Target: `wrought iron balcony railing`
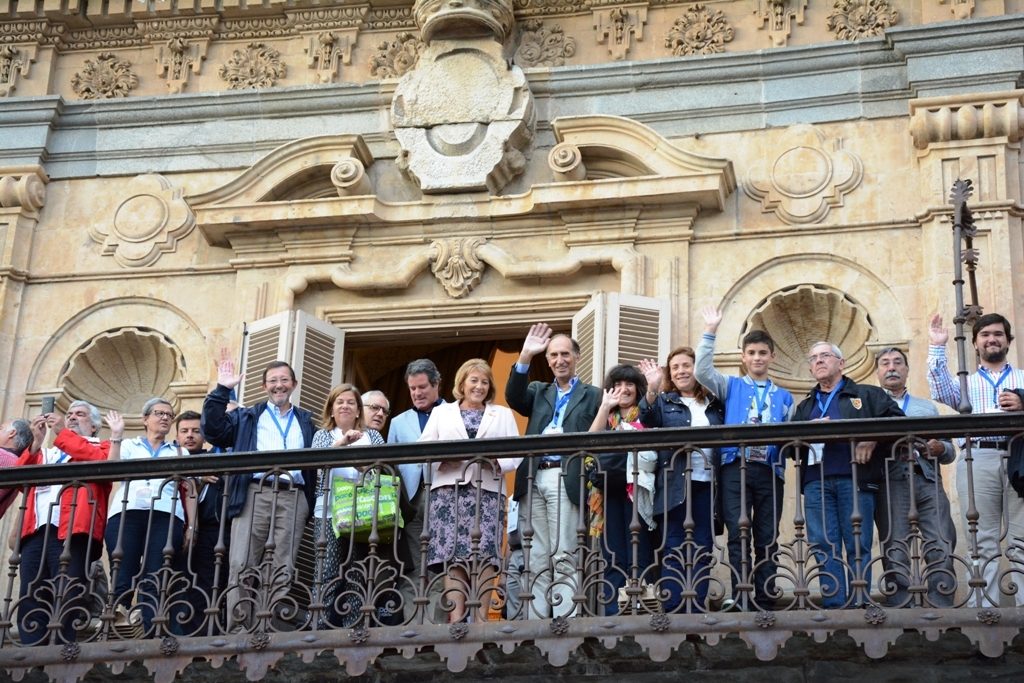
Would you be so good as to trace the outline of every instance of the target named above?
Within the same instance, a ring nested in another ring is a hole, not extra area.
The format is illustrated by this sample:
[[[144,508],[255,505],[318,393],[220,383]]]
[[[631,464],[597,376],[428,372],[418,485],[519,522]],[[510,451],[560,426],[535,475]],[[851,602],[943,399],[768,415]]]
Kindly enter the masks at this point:
[[[563,663],[584,638],[633,639],[659,660],[690,634],[711,641],[735,632],[768,660],[795,630],[824,636],[843,629],[877,658],[904,628],[931,633],[960,628],[987,655],[998,654],[1024,624],[1019,576],[1024,570],[1024,530],[1003,496],[1018,495],[1006,484],[997,494],[981,476],[980,459],[996,457],[1004,480],[1012,457],[979,448],[1022,439],[1022,414],[1002,414],[611,432],[315,450],[224,454],[107,462],[78,462],[0,470],[0,487],[58,487],[65,505],[32,510],[28,497],[7,513],[25,533],[14,540],[0,612],[0,666],[12,673],[43,665],[53,677],[74,678],[100,663],[116,668],[139,659],[165,681],[197,657],[218,660],[233,657],[256,679],[283,654],[332,650],[352,675],[385,650],[432,648],[457,671],[487,642],[510,648],[527,641],[536,643],[554,665]],[[333,489],[336,499],[306,523],[293,572],[272,540],[260,545],[262,560],[232,569],[230,539],[248,537],[258,529],[231,530],[226,499],[200,478],[255,477],[251,495],[272,509],[271,523],[294,524],[294,518],[274,518],[287,496],[296,497],[284,473],[301,469],[354,467],[359,480]],[[768,475],[773,497],[767,508],[757,508],[755,479],[769,470],[739,458],[731,472],[718,466],[717,448],[776,443],[788,457],[804,453],[811,444],[881,441],[888,456],[881,482],[871,482],[867,466],[851,465],[850,477],[805,476],[806,459],[786,457],[786,478]],[[428,489],[424,530],[413,540],[419,559],[403,552],[402,506],[391,504],[390,476],[409,463],[443,464],[459,469],[467,484]],[[925,439],[967,440],[957,454],[958,489],[951,512],[934,502],[947,498],[943,480],[916,479]],[[506,498],[479,485],[500,476],[499,458],[522,458],[533,464],[515,535],[507,533]],[[555,485],[574,492],[582,505],[544,510],[538,491],[554,469]],[[102,483],[149,481],[111,496],[105,541],[94,530],[104,511]],[[550,452],[581,465],[579,477],[570,480],[571,467],[536,467]],[[540,515],[555,515],[562,540],[543,537]],[[830,518],[831,503],[845,495],[850,515]],[[682,501],[662,494],[677,480]],[[65,534],[57,515],[79,522]],[[714,524],[724,519],[729,533],[715,533]]]

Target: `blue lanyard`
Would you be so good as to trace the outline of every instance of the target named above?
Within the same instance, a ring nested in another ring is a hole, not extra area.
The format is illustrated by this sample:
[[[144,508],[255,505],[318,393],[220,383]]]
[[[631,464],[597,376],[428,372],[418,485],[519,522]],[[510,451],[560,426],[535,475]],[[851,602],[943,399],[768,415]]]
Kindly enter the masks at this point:
[[[839,384],[830,392],[829,391],[826,401],[822,405],[820,389],[817,393],[816,400],[821,414],[820,417],[826,417],[828,409],[833,399],[843,386],[846,380],[840,380]]]
[[[60,453],[60,457],[56,460],[54,464],[60,464],[68,460],[71,457],[67,453],[61,450]]]
[[[574,377],[571,381],[569,389],[561,397],[557,398],[554,408],[551,424],[557,424],[558,419],[561,411],[566,405],[579,382],[579,377]]]
[[[910,396],[909,393],[905,393],[905,395],[901,405],[901,410],[906,416],[906,413],[909,403]]]
[[[762,392],[759,386],[755,381],[754,383],[754,387],[758,417],[760,417],[764,413],[767,403],[768,394],[771,387],[771,381],[767,380]]]
[[[993,402],[998,406],[998,395],[1000,387],[1003,382],[1010,373],[1011,369],[1010,365],[1008,363],[1004,368],[997,381],[993,381],[989,376],[987,369],[985,372],[979,371],[978,374],[980,376],[993,387]]]
[[[285,428],[282,429],[279,421],[274,413],[276,408],[272,406],[267,408],[267,410],[283,440],[283,448],[287,450],[288,446],[287,437],[293,422],[295,413],[294,409],[290,409],[287,423]]]

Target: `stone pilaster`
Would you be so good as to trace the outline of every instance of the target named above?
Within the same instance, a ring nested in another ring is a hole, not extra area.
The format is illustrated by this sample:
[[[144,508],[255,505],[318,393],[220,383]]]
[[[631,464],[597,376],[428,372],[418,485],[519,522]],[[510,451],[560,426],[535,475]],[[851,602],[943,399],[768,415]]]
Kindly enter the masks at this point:
[[[1020,145],[1024,130],[1024,90],[923,98],[910,101],[910,134],[917,150],[921,197],[929,199],[928,208],[919,215],[923,228],[922,246],[926,260],[936,264],[937,268],[925,270],[935,276],[935,282],[923,283],[939,292],[938,308],[948,319],[953,315],[953,289],[950,283],[953,264],[949,191],[956,178],[971,178],[975,189],[969,205],[973,210],[979,231],[975,244],[980,251],[979,276],[979,302],[987,312],[1001,312],[1017,325],[1024,324],[1024,237],[1022,233],[1022,187]],[[1016,362],[1024,358],[1018,348]],[[991,277],[995,273],[1004,274],[998,278]]]

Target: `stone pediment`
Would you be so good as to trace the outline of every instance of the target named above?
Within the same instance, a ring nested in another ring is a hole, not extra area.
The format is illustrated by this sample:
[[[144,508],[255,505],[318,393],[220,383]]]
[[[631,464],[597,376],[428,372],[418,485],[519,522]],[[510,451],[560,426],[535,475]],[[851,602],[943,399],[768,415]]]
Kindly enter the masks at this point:
[[[353,175],[363,179],[365,170],[375,160],[360,135],[329,135],[304,138],[288,143],[274,150],[229,183],[203,194],[191,196],[187,199],[192,206],[204,206],[241,205],[270,202],[321,198],[333,196],[347,196],[368,186],[353,180]]]
[[[588,116],[557,119],[551,124],[559,141],[549,156],[552,183],[540,173],[528,190],[520,194],[500,196],[484,194],[426,194],[414,201],[392,202],[381,199],[363,169],[374,161],[359,136],[324,136],[305,139],[282,146],[220,188],[187,198],[202,232],[213,245],[230,247],[241,235],[300,241],[329,232],[368,226],[402,226],[419,231],[430,225],[487,225],[510,224],[527,217],[550,219],[551,226],[562,225],[566,213],[624,209],[641,213],[657,206],[675,205],[720,212],[737,185],[730,160],[702,156],[682,149],[644,125],[620,116]],[[354,171],[342,183],[339,174],[346,169]]]
[[[695,203],[706,209],[723,210],[726,198],[737,188],[732,162],[726,159],[708,157],[684,150],[645,125],[624,117],[599,115],[561,117],[551,124],[558,143],[549,153],[549,163],[557,181],[597,181],[605,179],[641,178],[650,176],[685,180],[689,203]]]

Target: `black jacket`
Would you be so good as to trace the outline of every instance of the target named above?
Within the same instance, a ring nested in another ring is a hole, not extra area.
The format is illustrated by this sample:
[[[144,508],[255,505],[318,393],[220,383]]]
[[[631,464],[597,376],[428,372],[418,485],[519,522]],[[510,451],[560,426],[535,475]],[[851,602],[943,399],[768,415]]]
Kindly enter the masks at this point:
[[[516,412],[528,418],[527,435],[541,434],[553,418],[557,389],[554,383],[528,382],[528,375],[516,371],[514,365],[505,390],[506,403]],[[562,423],[563,433],[588,432],[600,406],[602,393],[599,388],[579,381],[566,406]],[[580,506],[581,466],[581,457],[562,457],[561,464],[567,496],[574,505]],[[526,495],[529,474],[536,472],[537,457],[523,459],[516,472],[514,498],[519,501]]]
[[[1019,496],[1024,497],[1024,436],[1021,436],[1011,441],[1010,448],[1010,453],[1007,464],[1007,474],[1009,482]],[[1024,401],[1024,389],[1013,389],[1014,392]]]
[[[893,417],[904,417],[902,410],[880,387],[858,384],[844,375],[844,383],[836,398],[841,419],[859,419]],[[859,470],[858,481],[860,486],[876,487],[883,480],[886,459],[890,454],[892,442],[878,442],[868,463]],[[791,421],[806,421],[811,419],[811,415],[816,405],[817,384],[795,410]],[[806,483],[807,448],[800,448],[800,456]]]

